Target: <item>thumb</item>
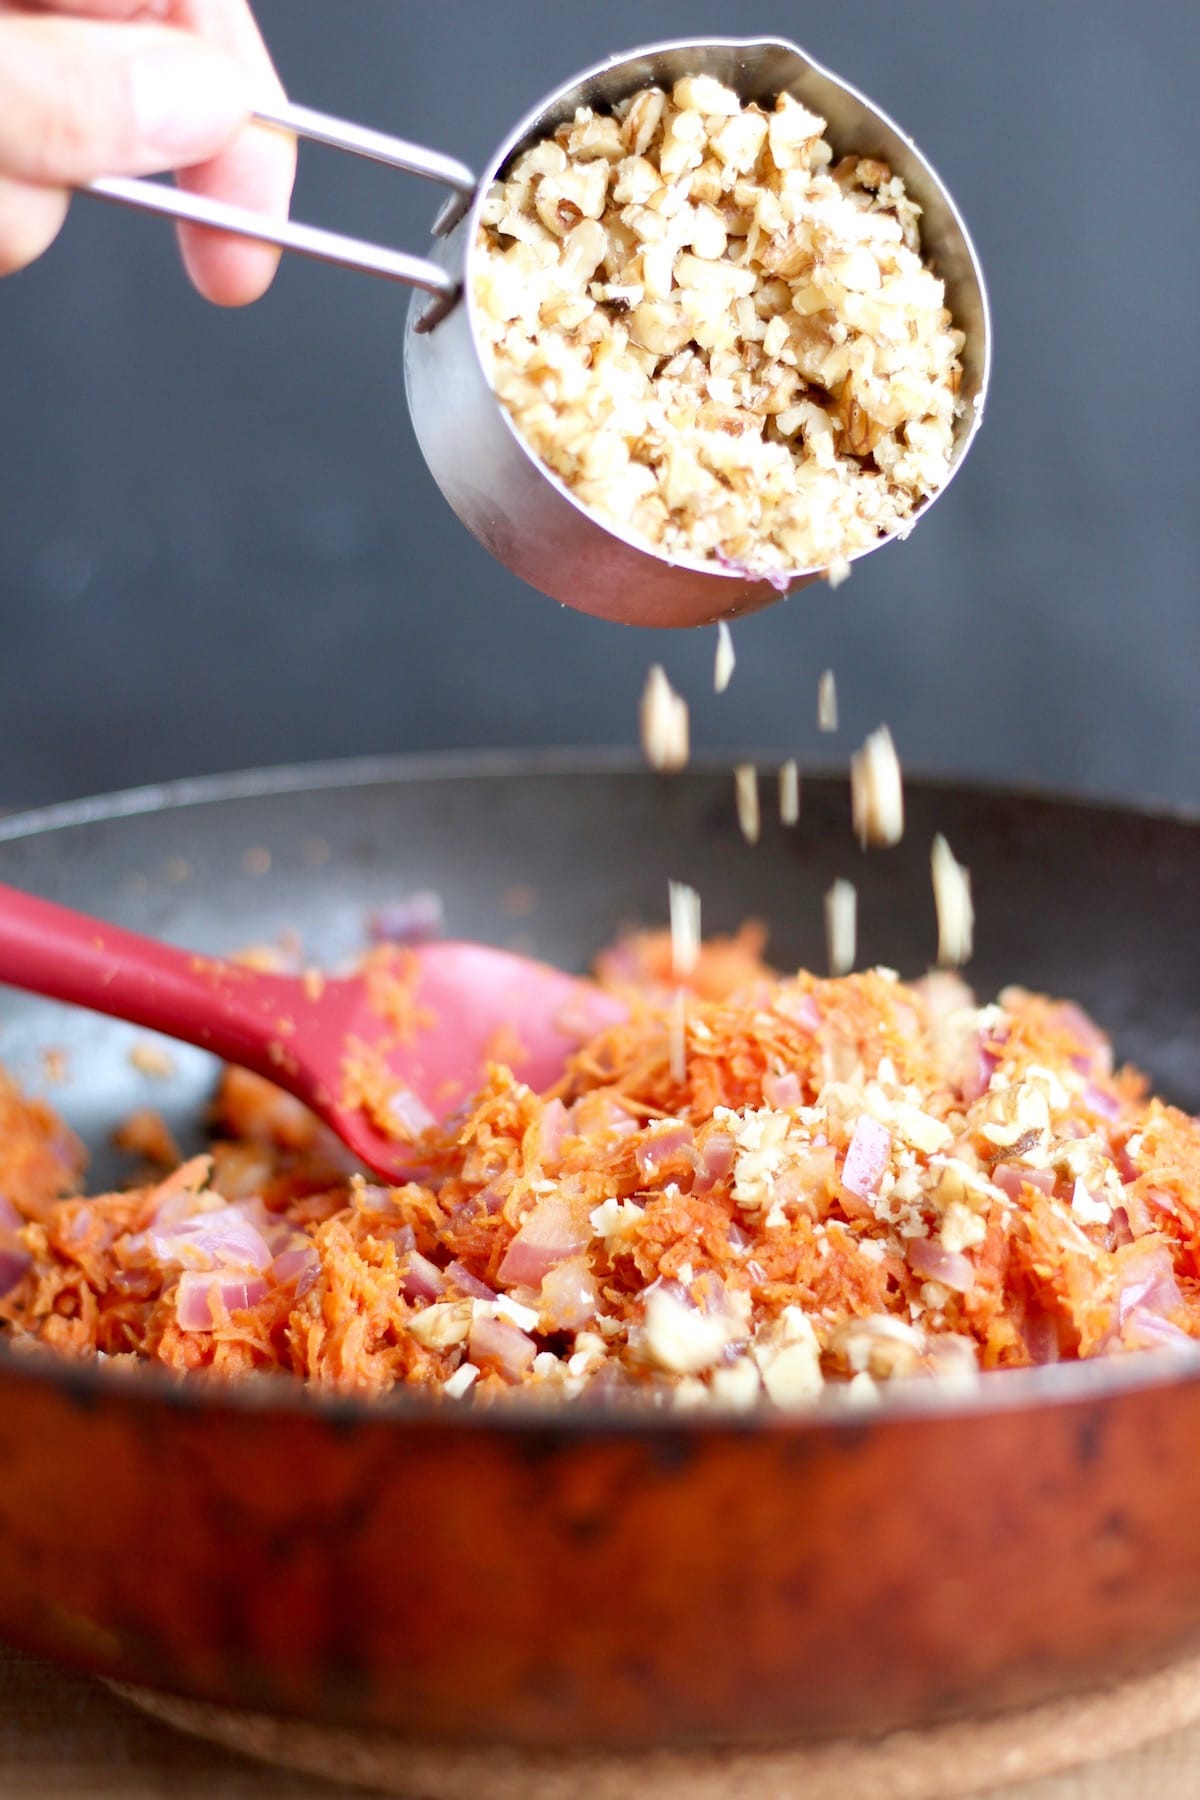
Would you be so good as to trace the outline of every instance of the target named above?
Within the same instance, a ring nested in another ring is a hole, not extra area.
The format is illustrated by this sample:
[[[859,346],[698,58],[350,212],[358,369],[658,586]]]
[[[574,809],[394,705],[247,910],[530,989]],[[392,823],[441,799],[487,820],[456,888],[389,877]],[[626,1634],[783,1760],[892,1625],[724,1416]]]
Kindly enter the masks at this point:
[[[0,18],[0,176],[51,186],[76,185],[103,174],[147,174],[203,162],[222,149],[249,116],[251,102],[246,75],[232,57],[186,33],[165,28],[70,18],[11,15]]]

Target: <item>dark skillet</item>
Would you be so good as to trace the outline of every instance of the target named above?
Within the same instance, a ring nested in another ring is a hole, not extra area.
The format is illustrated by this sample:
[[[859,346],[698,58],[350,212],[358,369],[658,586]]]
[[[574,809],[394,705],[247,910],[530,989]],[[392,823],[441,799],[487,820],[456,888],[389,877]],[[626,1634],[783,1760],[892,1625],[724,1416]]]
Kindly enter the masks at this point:
[[[728,1422],[596,1412],[526,1413],[321,1400],[279,1381],[229,1394],[18,1357],[0,1345],[0,1634],[103,1673],[219,1701],[439,1738],[582,1744],[733,1742],[869,1731],[1038,1700],[1159,1664],[1200,1642],[1200,1360],[1144,1357],[989,1379],[975,1398],[912,1391],[867,1414]],[[907,836],[897,851],[861,858],[851,841],[844,784],[809,781],[799,830],[769,825],[754,852],[738,839],[727,772],[658,779],[611,762],[498,758],[361,764],[184,785],[0,822],[0,879],[204,950],[226,950],[294,928],[314,955],[335,960],[359,945],[366,911],[417,886],[441,891],[452,933],[507,943],[524,934],[546,958],[580,968],[623,920],[662,921],[668,876],[699,886],[710,932],[764,915],[779,963],[823,962],[821,895],[836,872],[860,885],[862,957],[918,973],[935,948],[927,852],[940,828],[976,882],[980,991],[1014,980],[1079,998],[1174,1100],[1198,1108],[1200,827],[1177,819],[940,785],[911,784]],[[172,1085],[150,1084],[130,1066],[125,1028],[9,993],[0,994],[0,1057],[27,1078],[49,1045],[67,1051],[71,1078],[52,1097],[94,1142],[133,1104],[160,1104],[179,1125],[197,1119],[212,1070],[187,1053]]]

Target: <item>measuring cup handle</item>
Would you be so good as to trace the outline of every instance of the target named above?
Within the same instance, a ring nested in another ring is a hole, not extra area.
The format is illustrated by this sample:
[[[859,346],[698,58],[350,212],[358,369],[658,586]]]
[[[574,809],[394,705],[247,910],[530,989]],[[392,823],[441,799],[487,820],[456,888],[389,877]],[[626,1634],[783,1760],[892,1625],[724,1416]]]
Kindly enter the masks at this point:
[[[429,292],[448,305],[458,294],[460,279],[428,259],[289,219],[280,219],[148,179],[104,176],[86,185],[81,191],[116,203],[270,243],[308,257],[350,267]],[[260,122],[449,186],[454,193],[433,227],[436,235],[444,235],[457,223],[470,204],[476,185],[472,170],[455,159],[401,139],[291,103],[256,108],[254,118]]]

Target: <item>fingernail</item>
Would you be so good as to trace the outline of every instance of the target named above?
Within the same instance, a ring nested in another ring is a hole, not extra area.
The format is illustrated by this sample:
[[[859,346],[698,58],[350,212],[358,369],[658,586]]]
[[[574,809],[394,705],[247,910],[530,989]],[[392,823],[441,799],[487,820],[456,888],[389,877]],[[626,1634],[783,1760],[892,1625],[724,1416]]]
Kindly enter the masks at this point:
[[[235,62],[219,53],[200,48],[167,45],[142,51],[130,63],[131,102],[137,129],[144,146],[169,156],[201,158],[213,154],[245,119],[249,106],[246,82]]]

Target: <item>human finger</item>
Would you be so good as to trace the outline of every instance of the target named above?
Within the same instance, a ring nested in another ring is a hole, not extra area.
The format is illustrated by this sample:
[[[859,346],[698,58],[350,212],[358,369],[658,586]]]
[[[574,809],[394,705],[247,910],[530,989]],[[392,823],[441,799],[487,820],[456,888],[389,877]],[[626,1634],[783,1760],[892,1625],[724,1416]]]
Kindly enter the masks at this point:
[[[188,189],[276,217],[286,217],[295,174],[296,148],[293,137],[270,127],[252,125],[237,133],[215,156],[180,173],[180,184]],[[270,283],[280,258],[279,249],[185,224],[178,229],[187,272],[201,293],[218,304],[236,305],[257,299]],[[178,16],[192,31],[239,60],[256,100],[281,101],[287,97],[249,7],[243,0],[177,0]]]
[[[250,112],[250,82],[240,62],[219,47],[172,28],[56,16],[8,13],[0,19],[0,175],[54,188],[76,186],[102,174],[144,174],[208,161],[228,143]]]
[[[10,274],[27,266],[43,254],[57,236],[67,213],[69,198],[66,189],[35,185],[0,176],[0,276]]]

